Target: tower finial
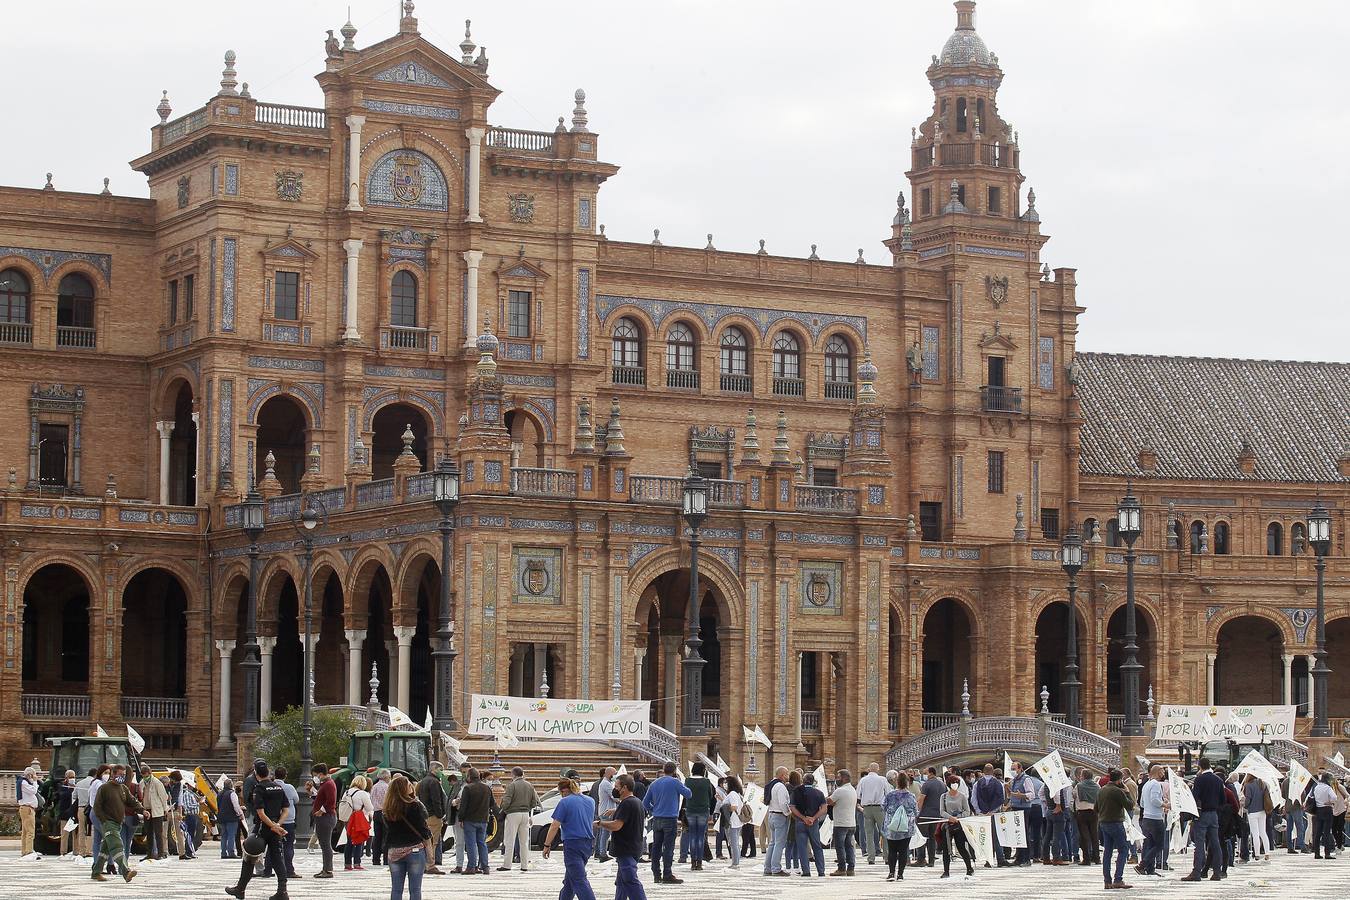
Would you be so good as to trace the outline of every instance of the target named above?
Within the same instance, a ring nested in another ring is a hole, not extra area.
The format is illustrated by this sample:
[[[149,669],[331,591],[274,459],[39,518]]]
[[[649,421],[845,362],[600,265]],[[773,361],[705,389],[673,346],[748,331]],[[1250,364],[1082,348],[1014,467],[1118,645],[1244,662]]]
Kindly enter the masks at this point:
[[[476,46],[471,37],[471,20],[466,18],[465,25],[464,40],[460,43],[461,55],[461,60],[464,65],[473,65],[474,57],[474,52]]]
[[[1032,222],[1041,222],[1039,214],[1036,209],[1036,198],[1034,188],[1028,189],[1027,204],[1028,204],[1026,212],[1021,217],[1023,221]]]
[[[167,94],[167,90],[164,90],[160,101],[156,108],[161,123],[165,123],[172,112],[172,108]]]
[[[584,89],[578,88],[574,94],[575,106],[572,115],[572,132],[588,133],[588,118],[585,106],[586,95]]]
[[[975,26],[974,20],[976,3],[972,0],[957,0],[954,4],[957,11],[957,30],[974,30]]]
[[[220,96],[238,96],[235,63],[237,58],[234,50],[227,50],[224,56],[224,67],[222,74]]]
[[[347,22],[339,29],[343,37],[342,50],[355,50],[356,46],[354,42],[354,38],[357,33],[357,28],[352,24],[349,6]]]

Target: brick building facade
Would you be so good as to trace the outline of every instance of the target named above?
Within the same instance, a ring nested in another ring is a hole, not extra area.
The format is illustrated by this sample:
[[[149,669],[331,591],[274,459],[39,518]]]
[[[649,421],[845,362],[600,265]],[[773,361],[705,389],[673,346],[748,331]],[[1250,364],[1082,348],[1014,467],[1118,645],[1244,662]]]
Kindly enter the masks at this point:
[[[1313,568],[1299,529],[1315,496],[1332,508],[1334,537],[1328,582],[1332,716],[1350,717],[1350,592],[1343,566],[1350,466],[1350,366],[1079,354],[1076,271],[1042,266],[1043,233],[1016,140],[996,106],[1002,71],[973,28],[973,3],[962,1],[956,30],[927,70],[935,106],[914,132],[908,175],[880,264],[678,247],[607,239],[599,220],[600,188],[620,170],[602,159],[581,90],[553,133],[493,126],[488,61],[468,34],[455,55],[424,40],[410,11],[395,36],[358,50],[350,24],[328,42],[321,109],[252,99],[228,55],[218,94],[178,119],[163,99],[149,152],[131,164],[149,180],[150,199],[0,187],[0,386],[15,429],[0,434],[10,478],[0,501],[4,588],[0,744],[15,763],[44,735],[130,722],[156,746],[197,750],[228,744],[239,722],[248,551],[234,505],[253,483],[268,499],[258,599],[265,708],[299,703],[303,580],[295,545],[299,491],[317,492],[329,514],[317,534],[312,577],[318,703],[364,703],[373,665],[381,694],[421,721],[429,703],[441,554],[426,470],[449,453],[464,476],[453,542],[457,689],[532,695],[546,676],[553,696],[650,697],[657,722],[676,726],[690,553],[675,503],[690,466],[716,480],[700,558],[705,724],[723,756],[739,757],[741,724],[760,724],[784,751],[851,761],[962,711],[964,687],[973,713],[1031,715],[1044,683],[1058,709],[1068,610],[1057,545],[1067,527],[1086,528],[1092,553],[1078,594],[1086,724],[1104,733],[1119,713],[1124,566],[1108,522],[1129,478],[1145,507],[1138,576],[1143,683],[1160,702],[1306,702]]]

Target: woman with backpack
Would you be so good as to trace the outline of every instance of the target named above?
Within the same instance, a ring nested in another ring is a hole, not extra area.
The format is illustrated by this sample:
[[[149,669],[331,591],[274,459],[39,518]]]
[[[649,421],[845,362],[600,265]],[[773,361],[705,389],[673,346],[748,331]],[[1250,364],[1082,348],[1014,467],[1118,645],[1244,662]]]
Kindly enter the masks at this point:
[[[902,880],[909,853],[909,843],[917,829],[918,805],[915,797],[909,790],[909,777],[903,773],[896,773],[894,780],[895,788],[888,793],[883,800],[883,813],[884,831],[887,843],[888,882]]]
[[[425,808],[417,798],[412,784],[404,774],[396,774],[391,780],[383,804],[384,835],[386,858],[391,878],[391,900],[402,900],[405,880],[407,884],[410,900],[421,900],[421,885],[428,862],[425,847],[431,836]]]
[[[947,779],[948,790],[940,799],[939,807],[940,815],[945,818],[935,839],[941,842],[943,858],[943,878],[949,877],[951,854],[950,846],[954,843],[966,867],[968,877],[974,877],[973,853],[965,837],[964,831],[959,819],[973,815],[967,797],[960,792],[960,777],[949,775]]]
[[[338,813],[339,820],[345,825],[347,841],[344,852],[344,869],[348,871],[354,870],[364,870],[362,863],[365,842],[369,839],[374,812],[373,804],[368,791],[369,781],[363,776],[357,774],[339,804]]]

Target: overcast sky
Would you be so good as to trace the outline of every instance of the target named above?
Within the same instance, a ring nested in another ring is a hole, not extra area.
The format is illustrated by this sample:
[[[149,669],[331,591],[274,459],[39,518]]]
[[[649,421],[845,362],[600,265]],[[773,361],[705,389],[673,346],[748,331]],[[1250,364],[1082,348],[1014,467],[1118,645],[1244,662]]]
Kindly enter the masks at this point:
[[[1021,135],[1023,173],[1037,194],[1049,265],[1077,267],[1083,350],[1350,361],[1344,234],[1349,202],[1350,115],[1335,93],[1345,80],[1339,61],[1350,44],[1350,3],[1203,0],[983,0],[976,27],[1005,70],[999,110]],[[702,246],[709,231],[720,249],[753,251],[762,237],[773,254],[806,256],[814,242],[824,258],[880,262],[909,156],[910,129],[929,114],[933,97],[923,72],[955,27],[955,11],[947,0],[808,2],[804,0],[608,0],[420,1],[421,34],[456,55],[466,16],[491,59],[489,78],[503,92],[491,114],[493,124],[546,131],[572,110],[572,90],[584,86],[602,158],[623,168],[602,190],[599,216],[611,238],[644,241],[659,227],[663,243]],[[231,0],[227,3],[74,0],[49,5],[2,0],[9,40],[0,60],[7,138],[0,146],[0,184],[39,187],[50,170],[59,189],[98,191],[108,175],[117,194],[145,195],[145,183],[126,163],[147,150],[161,89],[167,89],[177,116],[201,106],[217,89],[224,50],[237,51],[239,75],[259,100],[321,106],[315,74],[323,69],[323,33],[346,20],[347,3],[312,0]],[[398,2],[358,0],[350,5],[362,47],[397,31]]]

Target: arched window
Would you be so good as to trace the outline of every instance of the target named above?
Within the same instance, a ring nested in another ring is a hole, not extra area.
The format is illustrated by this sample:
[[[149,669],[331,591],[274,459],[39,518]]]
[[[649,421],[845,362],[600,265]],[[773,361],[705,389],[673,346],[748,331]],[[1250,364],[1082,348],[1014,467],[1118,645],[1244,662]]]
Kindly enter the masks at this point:
[[[1273,522],[1268,525],[1266,536],[1266,554],[1272,556],[1278,556],[1283,554],[1283,527],[1278,523]]]
[[[1304,553],[1306,548],[1306,526],[1301,522],[1296,522],[1291,526],[1290,533],[1290,555],[1298,555]]]
[[[1228,555],[1230,552],[1230,528],[1227,522],[1220,521],[1216,523],[1214,528],[1213,551],[1216,555]]]
[[[58,290],[57,323],[57,346],[90,347],[95,346],[94,323],[94,290],[87,277],[78,273],[71,273],[62,278]]]
[[[736,326],[725,328],[720,338],[719,350],[720,390],[742,393],[749,393],[752,388],[748,365],[749,341],[744,331]]]
[[[1105,540],[1107,546],[1114,547],[1121,547],[1121,540],[1119,536],[1119,528],[1117,519],[1113,516],[1107,520]]]
[[[799,379],[801,375],[801,358],[800,343],[794,334],[788,331],[783,331],[778,334],[772,345],[773,371],[775,379]]]
[[[2,325],[29,323],[31,290],[30,282],[24,274],[16,269],[8,269],[0,273],[0,342],[29,342],[30,338],[27,329],[22,329],[23,334],[17,334],[19,329],[3,329]]]
[[[397,327],[418,327],[418,280],[411,272],[399,271],[393,276],[391,288],[390,324]]]
[[[847,339],[839,335],[833,335],[827,341],[825,348],[825,381],[830,382],[852,382],[852,358],[851,347]]]
[[[695,344],[694,335],[691,329],[687,324],[681,322],[675,324],[670,330],[667,337],[667,368],[671,370],[692,371],[696,368],[695,361]]]
[[[635,321],[627,316],[617,321],[612,332],[611,364],[614,383],[645,385],[645,374],[642,357],[641,330]]]
[[[1084,520],[1080,536],[1085,544],[1091,541],[1098,526],[1098,520],[1093,517],[1089,517]]]
[[[1191,554],[1197,554],[1201,553],[1201,541],[1205,526],[1203,522],[1198,520],[1191,523],[1189,530],[1190,550]]]
[[[957,132],[965,132],[967,129],[967,102],[965,98],[960,98],[957,100],[956,113],[956,127]]]

